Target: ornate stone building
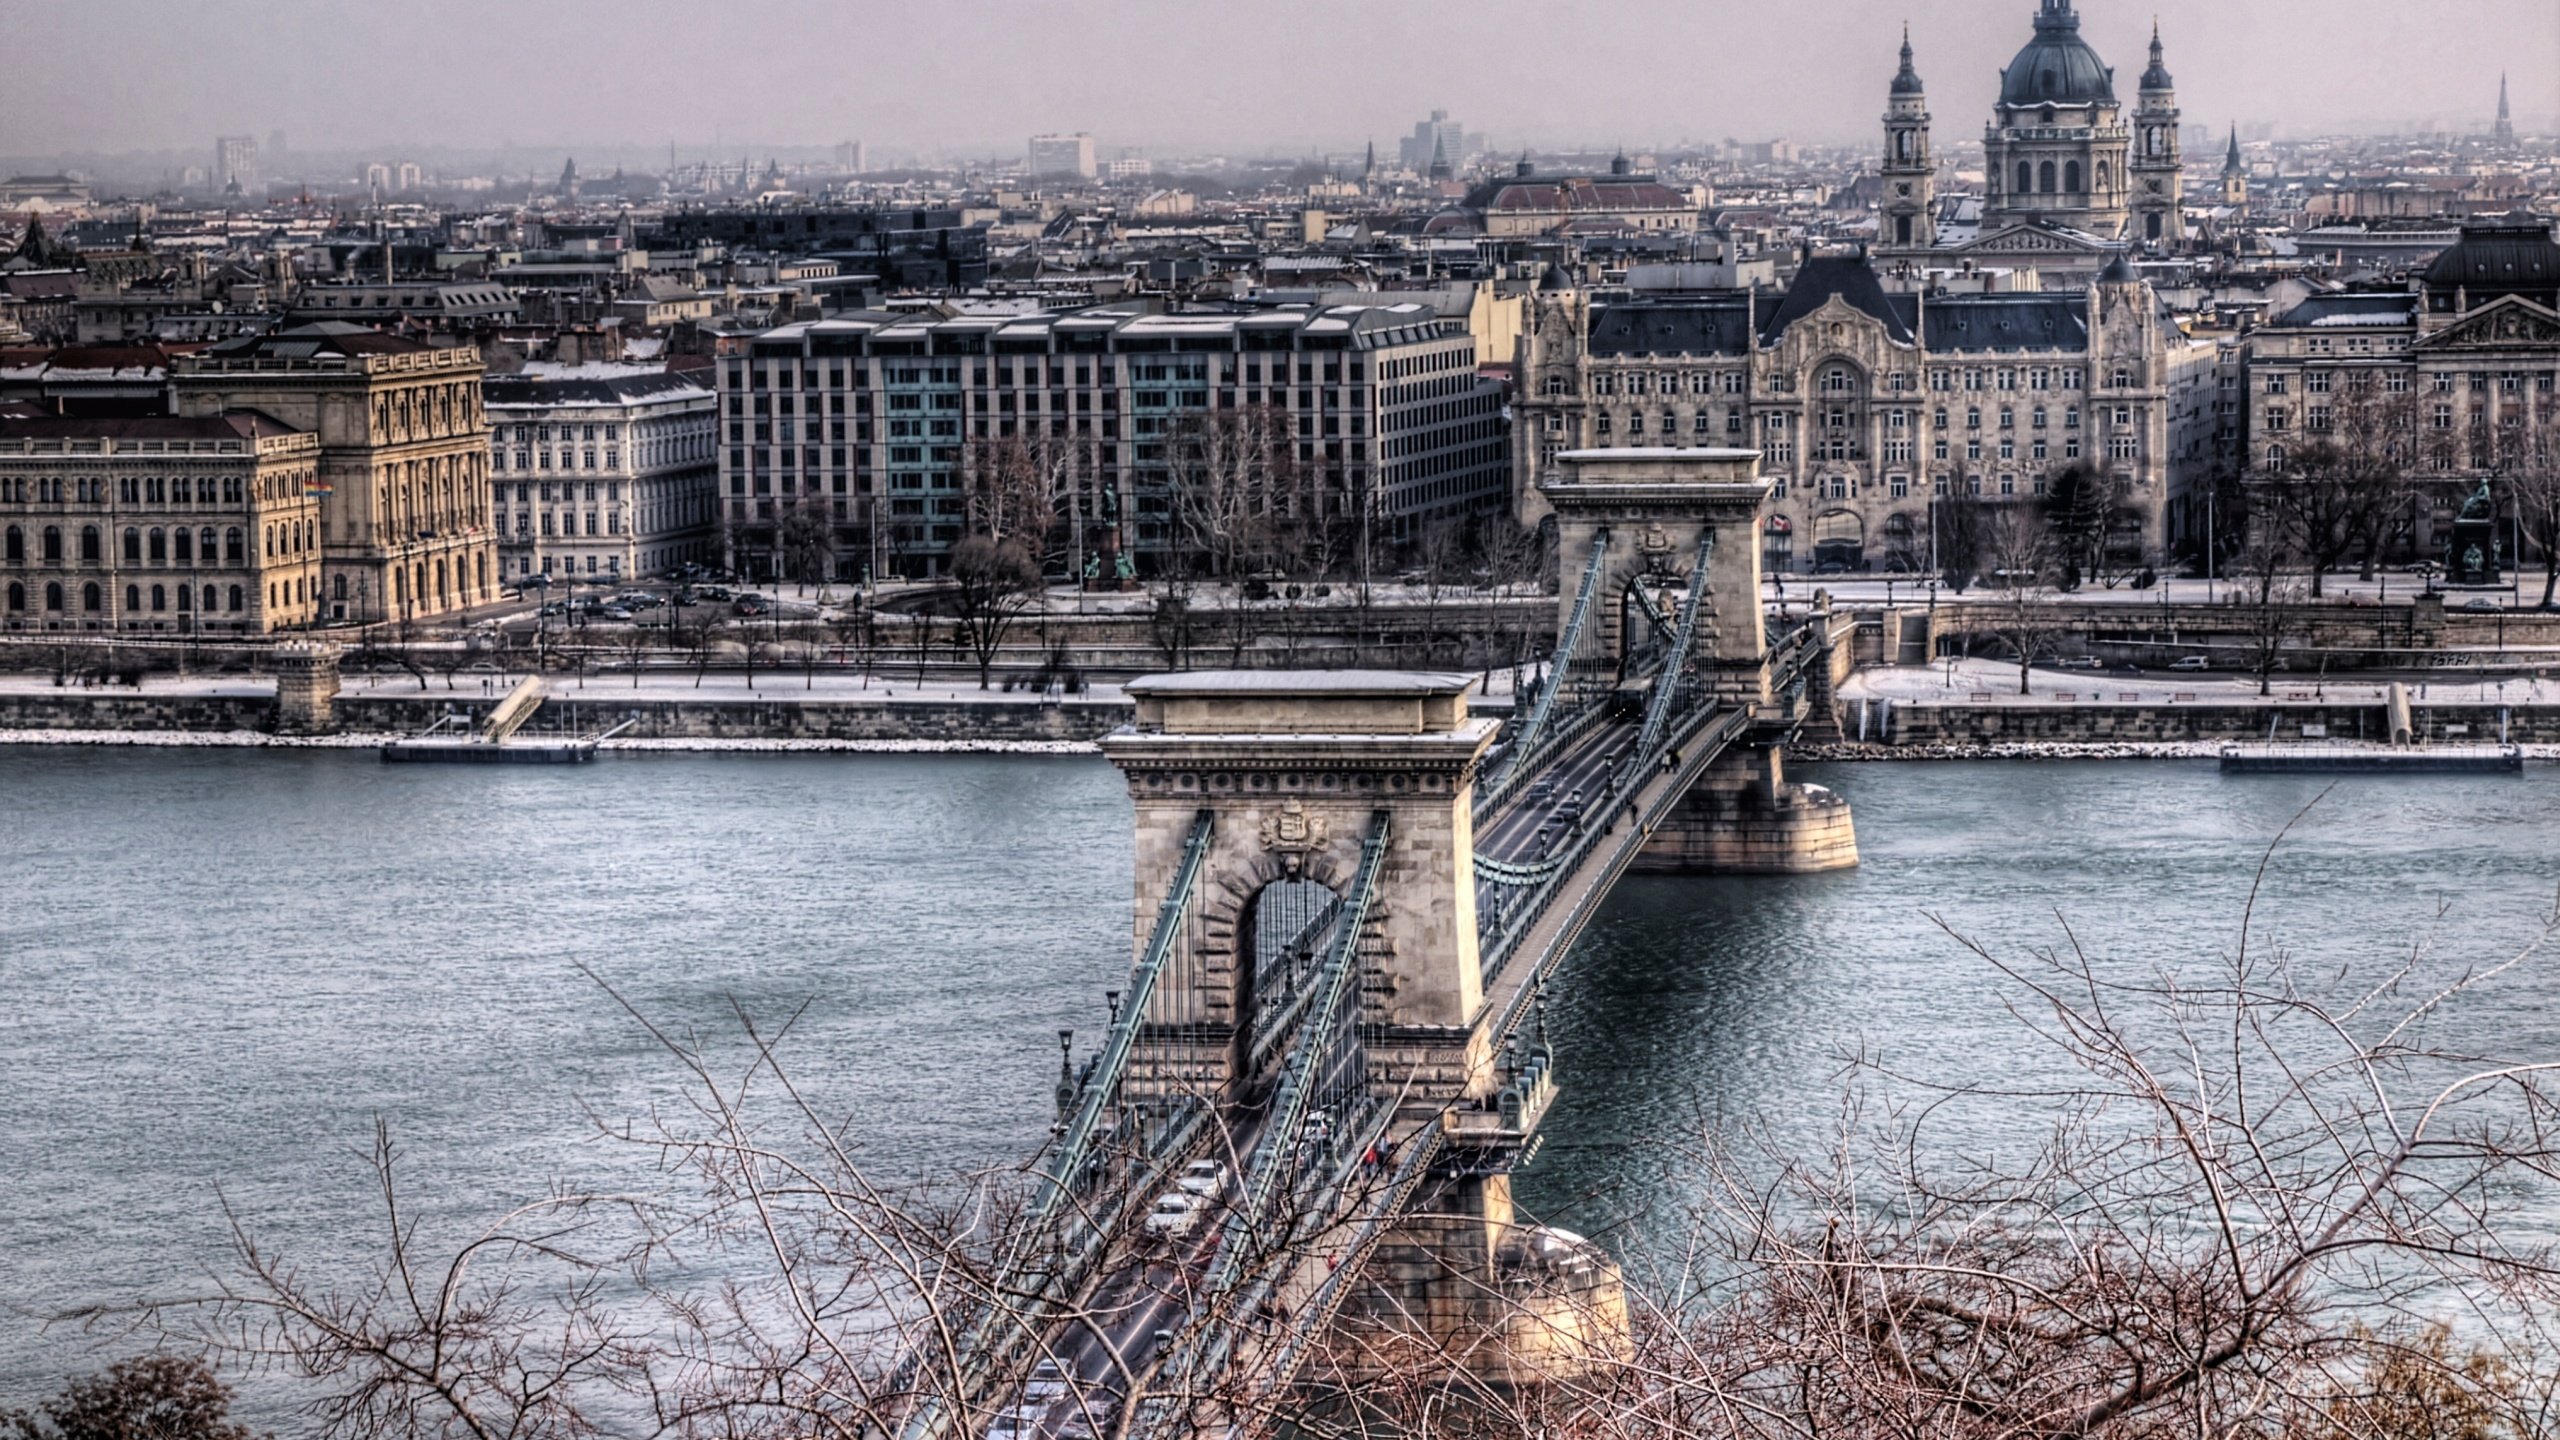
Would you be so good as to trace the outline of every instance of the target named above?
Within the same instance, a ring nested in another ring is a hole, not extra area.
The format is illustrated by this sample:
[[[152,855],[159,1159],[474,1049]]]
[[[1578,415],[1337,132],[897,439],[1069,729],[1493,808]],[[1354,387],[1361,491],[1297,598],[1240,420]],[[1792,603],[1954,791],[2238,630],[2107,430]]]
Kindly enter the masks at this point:
[[[497,599],[499,580],[492,525],[488,427],[482,410],[482,362],[472,347],[442,348],[342,322],[324,322],[226,342],[173,362],[179,413],[201,415],[252,408],[319,436],[325,620],[369,622],[438,618]]]
[[[1849,256],[1810,258],[1784,292],[1749,289],[1596,296],[1551,271],[1535,294],[1515,405],[1515,504],[1525,524],[1545,518],[1535,487],[1564,451],[1611,446],[1756,449],[1773,494],[1763,563],[1776,574],[1838,568],[1885,573],[1926,569],[1934,503],[1951,495],[2032,502],[2063,468],[2084,464],[2111,480],[2125,514],[2113,548],[2157,560],[2170,549],[2175,510],[2212,472],[2215,347],[2186,339],[2148,286],[2120,261],[2081,290],[1996,294],[1888,293],[1867,261]]]
[[[2436,555],[2462,501],[2486,478],[2502,514],[2512,513],[2513,497],[2500,493],[2499,476],[2534,459],[2534,448],[2560,446],[2560,247],[2547,220],[2520,216],[2472,225],[2408,289],[2315,295],[2250,334],[2246,355],[2248,471],[2284,472],[2312,445],[2392,445],[2419,480],[2407,514],[2394,521],[2384,546],[2392,558]]]
[[[194,416],[0,418],[0,629],[15,632],[85,632],[136,634],[252,634],[308,624],[317,617],[321,585],[317,439],[253,411]]]
[[[503,573],[516,582],[536,574],[634,579],[720,558],[717,528],[717,400],[707,377],[600,365],[487,379],[483,392],[492,424],[491,456]]]

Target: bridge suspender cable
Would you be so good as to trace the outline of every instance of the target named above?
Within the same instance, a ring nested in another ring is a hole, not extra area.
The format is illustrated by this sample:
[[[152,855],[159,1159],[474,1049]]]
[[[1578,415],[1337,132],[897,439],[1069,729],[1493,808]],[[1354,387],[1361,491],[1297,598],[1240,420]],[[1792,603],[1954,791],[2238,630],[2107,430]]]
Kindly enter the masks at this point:
[[[1260,1226],[1275,1190],[1292,1165],[1320,1055],[1339,1022],[1346,995],[1354,1005],[1360,938],[1386,850],[1391,821],[1390,811],[1375,811],[1355,886],[1343,905],[1331,952],[1314,982],[1315,999],[1304,1022],[1237,1201],[1228,1216],[1207,1286],[1212,1297],[1232,1288],[1253,1248],[1251,1237]]]
[[[1115,1098],[1141,1023],[1179,937],[1214,829],[1214,812],[1204,808],[1197,813],[1175,880],[1159,910],[1146,950],[1132,976],[1129,992],[1087,1082],[1079,1107],[1051,1158],[1041,1190],[1033,1201],[1032,1218],[1043,1221],[1075,1181],[1089,1156],[1103,1118]]]
[[[1502,762],[1502,778],[1506,778],[1527,759],[1554,708],[1557,695],[1562,691],[1604,569],[1609,537],[1605,529],[1594,537],[1592,552],[1576,594],[1576,599],[1565,629],[1551,657],[1550,672],[1526,722],[1517,735],[1511,737]]]
[[[1126,1071],[1135,1038],[1153,994],[1176,949],[1214,831],[1214,812],[1205,808],[1198,811],[1172,885],[1160,906],[1147,946],[1133,972],[1129,993],[1084,1084],[1080,1104],[1051,1154],[1024,1221],[997,1272],[1009,1281],[1024,1274],[1054,1229],[1063,1202],[1082,1179]],[[964,1397],[980,1382],[991,1351],[1001,1351],[991,1319],[982,1318],[963,1340],[960,1373],[954,1377]],[[900,1431],[905,1440],[942,1435],[955,1417],[939,1396],[926,1395]]]
[[[1648,764],[1670,714],[1686,668],[1698,618],[1701,613],[1714,544],[1714,531],[1702,531],[1688,589],[1676,628],[1669,657],[1656,678],[1645,721],[1633,754]]]

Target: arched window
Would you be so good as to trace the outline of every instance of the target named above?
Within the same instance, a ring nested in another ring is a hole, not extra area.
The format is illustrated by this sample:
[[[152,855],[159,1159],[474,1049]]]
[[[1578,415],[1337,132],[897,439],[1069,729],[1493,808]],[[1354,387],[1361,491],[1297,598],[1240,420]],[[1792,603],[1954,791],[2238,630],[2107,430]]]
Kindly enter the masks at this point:
[[[2079,161],[2072,160],[2065,163],[2063,189],[2065,193],[2078,194],[2082,189],[2082,169]]]
[[[64,593],[62,585],[57,581],[46,584],[45,593],[45,609],[51,612],[61,612],[64,608]]]
[[[103,607],[103,589],[99,583],[93,581],[84,584],[82,594],[82,608],[84,612],[95,614],[101,612]]]
[[[242,586],[235,584],[229,587],[228,598],[228,610],[234,613],[242,612],[244,605],[244,591]]]
[[[126,564],[142,564],[142,546],[141,533],[138,528],[127,527],[123,535],[123,556]]]
[[[83,526],[80,543],[80,558],[83,563],[95,564],[102,560],[102,537],[98,526]]]
[[[22,583],[10,582],[6,590],[6,609],[12,612],[22,612],[25,608],[26,589]]]
[[[210,613],[217,609],[218,596],[216,587],[212,585],[207,585],[202,588],[201,597],[201,609],[205,612]]]
[[[2038,175],[2041,193],[2051,194],[2056,190],[2056,167],[2052,161],[2048,160],[2041,163],[2038,169]]]
[[[59,527],[49,526],[42,531],[42,554],[43,562],[49,565],[60,564],[63,557],[62,536]]]
[[[20,528],[13,525],[0,534],[0,563],[23,564],[25,557],[24,535]]]
[[[141,608],[140,591],[138,585],[128,584],[125,589],[124,596],[124,610],[128,613],[138,612]]]
[[[2031,162],[2021,160],[2018,166],[2018,180],[2017,189],[2020,194],[2032,193],[2033,189],[2034,171]]]
[[[241,527],[230,527],[225,531],[224,550],[226,563],[235,566],[245,563],[244,550],[244,536]]]
[[[2157,211],[2146,214],[2146,238],[2156,241],[2162,237],[2163,229],[2163,218]]]
[[[150,587],[150,609],[154,612],[161,612],[167,610],[167,598],[165,585],[155,584]]]
[[[167,553],[166,534],[162,529],[154,528],[148,532],[148,560],[154,565],[166,563]]]
[[[186,613],[192,611],[192,590],[188,585],[181,584],[176,587],[176,607],[179,612]]]
[[[212,527],[208,526],[202,529],[199,536],[198,553],[202,564],[209,566],[216,564],[219,556],[217,533]]]
[[[182,566],[192,565],[194,556],[193,539],[191,532],[182,526],[173,533],[173,563]]]

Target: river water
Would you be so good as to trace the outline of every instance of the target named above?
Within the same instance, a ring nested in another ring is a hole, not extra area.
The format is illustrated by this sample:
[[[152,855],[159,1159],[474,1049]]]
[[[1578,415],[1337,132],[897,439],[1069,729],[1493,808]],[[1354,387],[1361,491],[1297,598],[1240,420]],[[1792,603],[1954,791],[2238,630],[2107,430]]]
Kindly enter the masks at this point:
[[[566,1186],[615,1189],[648,1168],[630,1146],[596,1139],[585,1116],[633,1117],[677,1091],[675,1064],[606,990],[732,1070],[746,1063],[736,1013],[792,1024],[782,1058],[879,1173],[922,1176],[1027,1155],[1049,1123],[1060,1026],[1089,1046],[1129,958],[1129,812],[1117,773],[1095,758],[791,755],[630,757],[588,767],[383,767],[366,752],[0,748],[0,1405],[24,1402],[104,1362],[95,1341],[42,1319],[74,1305],[185,1291],[228,1262],[224,1209],[322,1271],[357,1263],[379,1224],[362,1158],[377,1116],[391,1127],[417,1214],[448,1225]],[[1564,1091],[1520,1196],[1543,1217],[1627,1242],[1688,1185],[1681,1141],[1749,1121],[1817,1145],[1837,1110],[1843,1056],[1858,1047],[1946,1079],[2037,1065],[1987,964],[1964,953],[1939,922],[2012,954],[2061,941],[2064,922],[2110,967],[2205,964],[2230,946],[2253,868],[2270,837],[2325,787],[2289,776],[2224,780],[2207,764],[2156,762],[1807,767],[1856,805],[1865,866],[1850,874],[1781,880],[1631,879],[1570,960],[1550,1017]],[[2330,790],[2277,852],[2258,923],[2312,968],[2372,973],[2427,933],[2446,953],[2494,959],[2530,935],[2560,881],[2559,771],[2520,778],[2357,780]],[[2441,1022],[2447,1041],[2507,1055],[2560,1054],[2560,973],[2540,961]],[[1993,1118],[1957,1135],[1963,1145],[2025,1144]]]

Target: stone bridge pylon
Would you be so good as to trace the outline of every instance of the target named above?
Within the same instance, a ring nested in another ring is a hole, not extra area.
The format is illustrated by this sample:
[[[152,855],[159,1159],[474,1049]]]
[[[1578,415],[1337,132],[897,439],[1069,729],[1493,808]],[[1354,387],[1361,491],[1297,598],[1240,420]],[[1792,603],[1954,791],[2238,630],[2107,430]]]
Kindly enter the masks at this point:
[[[1787,782],[1782,754],[1805,720],[1802,686],[1779,687],[1786,656],[1772,650],[1762,602],[1762,526],[1770,485],[1755,474],[1759,451],[1732,449],[1621,448],[1564,452],[1557,471],[1538,488],[1556,515],[1559,572],[1559,634],[1568,633],[1585,565],[1599,568],[1587,639],[1572,656],[1558,656],[1555,681],[1590,685],[1622,677],[1666,625],[1671,593],[1701,579],[1705,587],[1686,657],[1670,657],[1656,683],[1666,683],[1684,668],[1722,704],[1750,709],[1754,719],[1746,740],[1731,746],[1661,827],[1633,868],[1641,872],[1785,874],[1852,868],[1858,863],[1854,827],[1847,802],[1825,788]],[[1827,654],[1803,657],[1795,673],[1827,662]],[[1828,651],[1828,634],[1809,640],[1789,638]]]

